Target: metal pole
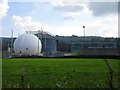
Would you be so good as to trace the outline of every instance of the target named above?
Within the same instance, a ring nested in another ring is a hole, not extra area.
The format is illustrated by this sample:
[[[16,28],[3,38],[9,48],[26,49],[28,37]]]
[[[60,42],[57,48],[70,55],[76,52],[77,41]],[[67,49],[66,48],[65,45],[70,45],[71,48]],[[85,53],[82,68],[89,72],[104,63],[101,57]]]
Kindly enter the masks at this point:
[[[21,80],[21,84],[23,90],[24,88],[24,64],[22,64],[22,69]]]
[[[84,55],[85,53],[85,26],[83,26],[83,31],[84,29],[83,33],[84,31]]]
[[[11,55],[12,57],[13,49],[13,29],[11,32]]]

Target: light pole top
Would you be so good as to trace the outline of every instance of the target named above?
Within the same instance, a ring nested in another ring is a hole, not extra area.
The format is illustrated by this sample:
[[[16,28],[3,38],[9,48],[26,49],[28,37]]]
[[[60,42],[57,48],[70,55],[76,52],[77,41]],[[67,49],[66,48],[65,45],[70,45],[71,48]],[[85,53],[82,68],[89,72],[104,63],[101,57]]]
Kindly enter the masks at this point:
[[[82,27],[85,28],[85,26]]]

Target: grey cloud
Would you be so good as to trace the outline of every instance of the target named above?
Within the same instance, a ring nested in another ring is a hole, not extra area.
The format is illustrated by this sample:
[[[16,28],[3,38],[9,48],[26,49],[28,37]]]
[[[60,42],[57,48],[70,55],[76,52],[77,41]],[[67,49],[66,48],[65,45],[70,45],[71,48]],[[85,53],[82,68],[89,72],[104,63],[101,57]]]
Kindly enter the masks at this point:
[[[56,11],[62,12],[64,14],[63,19],[66,20],[73,20],[76,18],[74,17],[78,15],[78,12],[79,14],[81,10],[81,13],[84,9],[85,7],[81,4],[83,3],[77,3],[79,2],[75,3],[62,2],[60,3],[56,4],[58,5],[53,5],[53,10]]]
[[[74,17],[70,16],[66,16],[62,19],[67,20],[74,20]]]
[[[92,12],[94,16],[98,16],[112,14],[116,14],[118,11],[118,2],[92,2],[89,4],[89,8]]]
[[[64,6],[60,5],[59,5],[53,8],[55,10],[63,12],[74,12],[72,13],[81,11],[85,8],[83,6],[79,5],[71,5],[67,4],[69,5],[62,5]]]

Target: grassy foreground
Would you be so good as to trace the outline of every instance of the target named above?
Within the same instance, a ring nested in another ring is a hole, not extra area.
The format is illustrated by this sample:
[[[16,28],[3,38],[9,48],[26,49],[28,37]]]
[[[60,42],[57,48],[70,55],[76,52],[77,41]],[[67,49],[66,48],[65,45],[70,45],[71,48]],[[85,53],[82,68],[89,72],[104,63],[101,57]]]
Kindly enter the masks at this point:
[[[108,68],[105,63],[103,59],[88,59],[70,58],[63,59],[57,58],[59,59],[55,58],[14,58],[12,59],[3,59],[2,62],[2,84],[3,88],[21,88],[21,68],[23,63],[24,65],[24,69],[25,77],[24,75],[25,81],[25,88],[109,88],[108,78],[107,78],[109,73]],[[119,60],[115,60],[111,59],[112,60],[108,60],[112,67],[114,72],[113,82],[113,86],[116,88],[118,88],[118,73],[119,71],[118,66]]]

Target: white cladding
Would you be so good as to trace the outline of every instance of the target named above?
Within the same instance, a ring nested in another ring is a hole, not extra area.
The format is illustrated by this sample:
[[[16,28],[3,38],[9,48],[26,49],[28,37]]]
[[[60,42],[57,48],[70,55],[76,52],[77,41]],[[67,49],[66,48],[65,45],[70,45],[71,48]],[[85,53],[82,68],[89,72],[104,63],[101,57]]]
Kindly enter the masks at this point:
[[[41,47],[41,42],[38,38],[38,37],[32,34],[25,34],[21,35],[15,40],[14,45],[14,49],[15,53],[17,53],[23,55],[38,55],[41,51],[42,45]]]

